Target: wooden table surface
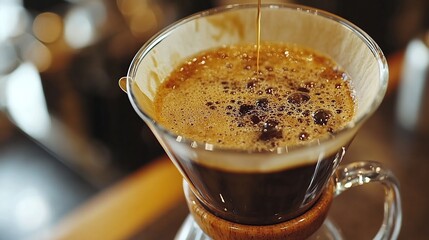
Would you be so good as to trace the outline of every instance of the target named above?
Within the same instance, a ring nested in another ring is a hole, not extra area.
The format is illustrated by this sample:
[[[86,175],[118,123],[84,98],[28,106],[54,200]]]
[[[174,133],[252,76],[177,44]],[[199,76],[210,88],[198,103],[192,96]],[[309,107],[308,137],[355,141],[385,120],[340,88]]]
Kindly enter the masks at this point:
[[[72,240],[79,239],[101,239],[105,240],[114,239],[128,239],[139,233],[144,227],[153,224],[154,219],[157,219],[165,214],[178,204],[184,202],[184,197],[182,187],[182,178],[171,162],[166,156],[155,160],[147,166],[137,171],[120,182],[102,192],[72,212],[66,217],[53,229],[43,234],[40,238]]]
[[[110,188],[102,192],[72,212],[67,216],[52,229],[39,236],[44,239],[139,239],[172,239],[187,213],[182,190],[182,180],[178,172],[166,156],[153,161],[150,165],[141,169]],[[388,94],[380,108],[374,115],[363,127],[356,137],[344,159],[343,164],[360,160],[377,160],[392,170],[400,181],[403,206],[403,222],[400,239],[427,239],[429,232],[427,217],[429,213],[429,189],[426,185],[429,181],[429,137],[416,133],[404,131],[394,122],[395,90],[399,79],[402,52],[389,57],[391,79]],[[351,190],[339,196],[334,202],[329,215],[337,224],[347,239],[371,239],[377,230],[381,222],[383,209],[383,191],[380,186],[372,185]]]

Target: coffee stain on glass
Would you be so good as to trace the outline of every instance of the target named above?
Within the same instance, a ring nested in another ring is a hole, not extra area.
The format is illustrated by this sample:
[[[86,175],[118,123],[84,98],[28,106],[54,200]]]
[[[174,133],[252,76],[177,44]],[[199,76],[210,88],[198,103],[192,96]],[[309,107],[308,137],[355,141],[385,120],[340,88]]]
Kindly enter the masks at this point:
[[[243,40],[245,35],[245,25],[242,21],[240,17],[237,15],[233,15],[229,14],[231,15],[226,15],[221,18],[217,17],[211,17],[207,18],[208,22],[216,28],[220,30],[218,34],[213,34],[212,37],[214,40],[218,41],[224,37],[226,35],[231,35],[238,34],[240,40]]]
[[[157,68],[158,67],[158,63],[157,59],[153,56],[151,56],[151,58],[154,68]]]
[[[157,88],[161,83],[161,81],[159,75],[154,71],[150,71],[149,76],[149,80],[147,82],[147,89],[149,93],[153,96],[157,95],[156,94],[156,90]]]
[[[135,81],[134,81],[132,85],[132,91],[136,101],[137,102],[139,107],[141,107],[150,117],[154,116],[154,108],[153,101],[144,93],[143,92]]]
[[[200,25],[199,20],[197,20],[194,22],[194,26],[195,32],[199,32],[200,29]]]

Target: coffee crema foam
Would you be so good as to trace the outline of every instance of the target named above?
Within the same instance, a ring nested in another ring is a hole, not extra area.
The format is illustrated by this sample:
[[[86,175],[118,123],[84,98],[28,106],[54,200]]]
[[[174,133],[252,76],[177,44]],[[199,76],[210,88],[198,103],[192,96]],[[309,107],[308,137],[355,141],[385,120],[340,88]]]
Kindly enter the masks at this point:
[[[349,77],[333,60],[310,49],[295,45],[275,43],[263,43],[261,47],[259,73],[256,65],[257,51],[255,45],[245,44],[226,46],[201,53],[191,58],[175,69],[167,79],[159,86],[155,99],[155,119],[167,129],[178,135],[199,142],[209,143],[223,148],[253,151],[270,151],[278,147],[302,145],[317,139],[323,138],[341,129],[352,120],[355,113],[355,103]]]

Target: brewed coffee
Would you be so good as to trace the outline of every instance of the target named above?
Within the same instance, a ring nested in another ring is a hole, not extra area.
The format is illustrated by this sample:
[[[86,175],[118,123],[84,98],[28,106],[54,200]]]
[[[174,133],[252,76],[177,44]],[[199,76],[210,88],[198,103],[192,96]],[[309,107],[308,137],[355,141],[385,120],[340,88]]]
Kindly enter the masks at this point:
[[[348,75],[330,59],[309,49],[294,45],[269,43],[261,45],[259,71],[256,70],[256,50],[254,45],[239,45],[224,47],[205,52],[193,57],[178,67],[158,89],[155,101],[156,121],[177,135],[233,151],[248,151],[261,157],[280,148],[297,147],[312,144],[321,138],[326,138],[343,127],[353,118],[355,106]],[[328,180],[344,149],[340,148],[325,151],[323,155],[311,156],[301,156],[292,160],[285,158],[281,165],[268,167],[249,166],[245,169],[213,163],[207,164],[202,158],[198,161],[177,157],[184,170],[196,173],[188,177],[210,204],[204,205],[216,215],[231,221],[247,224],[263,225],[281,222],[297,216],[307,210],[315,201]]]

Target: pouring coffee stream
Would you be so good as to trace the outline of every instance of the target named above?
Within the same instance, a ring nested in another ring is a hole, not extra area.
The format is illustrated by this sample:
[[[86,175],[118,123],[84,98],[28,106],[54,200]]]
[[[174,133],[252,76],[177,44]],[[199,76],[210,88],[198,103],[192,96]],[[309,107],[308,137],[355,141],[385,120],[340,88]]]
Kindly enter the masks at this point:
[[[256,64],[257,68],[256,73],[259,73],[260,61],[260,57],[261,39],[261,19],[262,15],[261,10],[261,1],[263,0],[258,0],[258,5],[256,21],[256,37],[257,43],[256,41],[257,47],[257,59]]]

